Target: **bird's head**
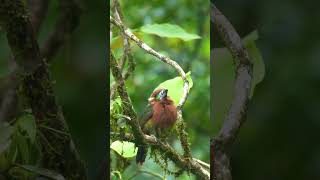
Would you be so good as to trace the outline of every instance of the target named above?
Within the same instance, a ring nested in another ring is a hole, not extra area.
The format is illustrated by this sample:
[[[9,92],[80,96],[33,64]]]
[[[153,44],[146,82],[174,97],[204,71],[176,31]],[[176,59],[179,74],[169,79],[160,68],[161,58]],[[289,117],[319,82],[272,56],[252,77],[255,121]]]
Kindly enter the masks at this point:
[[[167,97],[168,93],[168,89],[159,89],[155,91],[154,91],[149,99],[149,101],[155,100],[157,101],[161,101],[167,98],[168,96]]]

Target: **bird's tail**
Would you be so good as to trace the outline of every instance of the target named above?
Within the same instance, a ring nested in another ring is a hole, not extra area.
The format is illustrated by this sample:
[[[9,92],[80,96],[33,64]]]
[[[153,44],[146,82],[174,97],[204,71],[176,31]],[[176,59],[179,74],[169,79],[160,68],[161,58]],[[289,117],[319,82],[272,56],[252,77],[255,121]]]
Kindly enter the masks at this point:
[[[136,164],[141,165],[143,164],[146,158],[147,154],[147,148],[143,146],[139,146],[138,149],[136,157]]]

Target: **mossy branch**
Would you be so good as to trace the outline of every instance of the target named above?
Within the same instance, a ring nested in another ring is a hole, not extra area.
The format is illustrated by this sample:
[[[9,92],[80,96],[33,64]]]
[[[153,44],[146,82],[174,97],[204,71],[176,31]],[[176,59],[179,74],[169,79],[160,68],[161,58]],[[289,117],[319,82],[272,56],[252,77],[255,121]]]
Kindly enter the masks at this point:
[[[8,42],[14,57],[14,59],[17,64],[17,74],[23,94],[26,98],[28,103],[31,108],[37,124],[44,124],[49,127],[70,134],[62,113],[56,101],[53,91],[52,84],[46,63],[45,63],[40,54],[40,50],[34,34],[33,28],[29,16],[24,7],[24,3],[19,0],[0,0],[0,24],[3,26],[7,36]],[[41,165],[45,168],[59,172],[67,179],[87,179],[86,169],[74,145],[70,135],[61,137],[51,131],[39,129],[46,139],[55,146],[55,152],[51,151],[44,145],[42,145],[42,154]],[[58,155],[62,154],[66,156]]]

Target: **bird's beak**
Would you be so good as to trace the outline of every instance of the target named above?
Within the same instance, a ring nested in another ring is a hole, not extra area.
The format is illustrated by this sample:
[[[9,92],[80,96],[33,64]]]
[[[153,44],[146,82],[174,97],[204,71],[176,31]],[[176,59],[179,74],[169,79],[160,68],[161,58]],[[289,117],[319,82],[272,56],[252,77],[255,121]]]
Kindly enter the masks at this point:
[[[165,93],[164,96],[167,97],[168,91],[169,90],[165,89]]]

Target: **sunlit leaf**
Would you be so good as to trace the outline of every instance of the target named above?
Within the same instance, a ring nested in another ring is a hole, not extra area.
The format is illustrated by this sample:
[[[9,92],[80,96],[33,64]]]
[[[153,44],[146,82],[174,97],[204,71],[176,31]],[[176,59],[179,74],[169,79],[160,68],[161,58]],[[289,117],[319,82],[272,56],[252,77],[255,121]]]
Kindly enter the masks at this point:
[[[198,39],[201,37],[196,34],[189,33],[184,30],[184,29],[177,25],[165,23],[166,24],[153,24],[145,25],[141,27],[141,31],[145,33],[157,35],[161,37],[174,38],[178,38],[183,40],[186,41],[197,39]]]
[[[178,104],[183,94],[184,89],[183,88],[184,82],[180,76],[179,76],[172,79],[165,81],[158,85],[158,87],[153,90],[162,89],[168,89],[168,96],[174,101],[175,105],[179,105]],[[193,82],[191,76],[191,72],[188,72],[186,75],[187,79],[189,82],[189,90],[192,88],[193,84]]]
[[[136,148],[134,143],[129,142],[125,141],[116,141],[112,143],[110,147],[112,149],[120,155],[125,158],[131,158],[135,156],[136,156],[137,150],[137,148]]]

